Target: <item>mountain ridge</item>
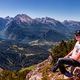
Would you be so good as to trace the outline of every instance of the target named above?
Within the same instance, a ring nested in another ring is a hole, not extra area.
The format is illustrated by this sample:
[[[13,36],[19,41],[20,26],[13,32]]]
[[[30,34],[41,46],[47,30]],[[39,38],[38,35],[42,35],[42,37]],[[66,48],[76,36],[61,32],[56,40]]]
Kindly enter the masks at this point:
[[[67,37],[65,36],[68,30],[67,26],[65,30],[65,25],[64,25],[59,21],[52,18],[47,17],[39,18],[32,19],[32,18],[24,14],[19,14],[17,15],[13,18],[10,19],[9,15],[6,19],[8,19],[9,20],[7,24],[6,25],[7,29],[5,30],[4,28],[3,30],[5,34],[5,35],[7,38],[8,39],[16,40],[23,41],[22,39],[26,39],[32,41],[33,40],[40,39],[44,39],[44,38],[48,40],[48,38],[46,34],[50,31],[52,30],[54,35],[55,34],[56,35],[54,32],[55,32],[59,35],[59,34],[63,36],[61,38],[63,39],[67,39]],[[50,35],[50,38],[49,40],[53,40],[54,42],[54,38],[52,38]],[[60,38],[58,39],[61,40]],[[51,36],[52,34],[50,34]],[[19,33],[16,33],[17,32]]]
[[[61,39],[65,39],[66,40],[66,39],[73,38],[73,33],[74,33],[74,31],[80,29],[80,22],[79,21],[73,21],[73,20],[65,20],[62,22],[49,17],[35,18],[34,19],[25,14],[18,14],[18,15],[16,15],[15,17],[9,17],[8,15],[7,17],[4,18],[1,18],[1,21],[0,22],[2,26],[0,28],[2,28],[0,32],[3,37],[3,33],[4,33],[4,36],[6,39],[11,39],[11,40],[18,40],[18,41],[21,41],[24,42],[24,41],[30,42],[30,41],[34,41],[34,40],[40,40],[40,39],[44,39],[49,41],[56,41],[57,40],[57,41],[60,41]],[[57,37],[58,39],[54,39],[56,35],[57,36],[57,34],[62,38],[59,38]],[[49,34],[50,36],[47,35],[49,31],[49,32],[52,31],[53,33],[52,34]],[[4,22],[7,21],[5,24],[3,22],[1,22],[2,20],[3,19]],[[55,34],[55,36],[53,37],[51,35],[54,35]],[[54,32],[56,32],[56,34]],[[47,38],[46,36],[48,36]],[[48,39],[49,36],[49,39]]]

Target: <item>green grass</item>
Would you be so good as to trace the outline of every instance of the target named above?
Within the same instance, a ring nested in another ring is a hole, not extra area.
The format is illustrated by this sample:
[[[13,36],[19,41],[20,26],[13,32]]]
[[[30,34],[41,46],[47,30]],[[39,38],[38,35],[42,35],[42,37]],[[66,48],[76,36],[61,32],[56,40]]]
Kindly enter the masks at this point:
[[[29,67],[23,68],[22,69],[18,71],[15,71],[3,70],[0,74],[1,75],[3,76],[0,76],[0,80],[25,80],[26,76],[29,72],[35,68],[35,65]]]
[[[34,69],[35,67],[35,65],[32,65],[32,66],[24,68],[23,68],[18,72],[21,73],[27,70],[31,70],[30,71]]]

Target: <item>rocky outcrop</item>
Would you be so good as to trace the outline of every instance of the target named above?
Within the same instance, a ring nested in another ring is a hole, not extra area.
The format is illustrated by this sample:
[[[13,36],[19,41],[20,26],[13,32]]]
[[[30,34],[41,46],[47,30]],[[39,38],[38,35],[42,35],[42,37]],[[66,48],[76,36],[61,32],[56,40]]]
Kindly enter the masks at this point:
[[[52,64],[51,66],[52,61],[52,57],[50,55],[49,58],[42,62],[36,65],[36,68],[28,73],[26,76],[26,80],[80,80],[80,68],[78,67],[76,67],[73,71],[74,76],[71,78],[69,78],[65,76],[58,71],[59,72],[53,73],[51,70],[51,68]],[[70,67],[67,69],[70,70]]]
[[[36,64],[36,68],[27,74],[26,79],[27,80],[55,80],[56,77],[58,80],[60,76],[62,79],[63,75],[62,76],[60,72],[59,72],[54,75],[54,73],[50,71],[50,69],[52,61],[52,57],[50,55],[49,58],[42,62],[37,65]],[[58,74],[58,78],[57,77]]]
[[[35,66],[37,67],[32,71],[28,73],[30,74],[27,74],[26,79],[27,80],[41,80],[42,76],[42,72],[41,74],[39,71],[52,62],[52,57],[50,55],[49,58],[46,60],[42,62]]]

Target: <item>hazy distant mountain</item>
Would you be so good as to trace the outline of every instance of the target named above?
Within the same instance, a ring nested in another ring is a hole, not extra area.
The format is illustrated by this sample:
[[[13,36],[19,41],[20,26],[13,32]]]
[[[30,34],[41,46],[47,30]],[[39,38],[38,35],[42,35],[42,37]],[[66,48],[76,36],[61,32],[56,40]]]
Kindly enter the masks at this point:
[[[66,20],[62,23],[69,29],[69,33],[72,35],[75,31],[76,30],[80,30],[80,22],[78,21],[74,21],[70,20],[68,21]]]

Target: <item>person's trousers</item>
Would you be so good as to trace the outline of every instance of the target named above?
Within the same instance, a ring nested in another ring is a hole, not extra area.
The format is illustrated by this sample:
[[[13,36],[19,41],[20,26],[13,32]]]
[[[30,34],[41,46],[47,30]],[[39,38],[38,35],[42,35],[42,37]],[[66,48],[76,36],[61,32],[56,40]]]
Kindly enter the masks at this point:
[[[59,67],[59,69],[61,72],[63,74],[69,77],[72,77],[73,75],[73,74],[66,70],[64,64],[71,66],[78,67],[76,66],[80,67],[80,63],[77,61],[73,59],[69,58],[59,58],[56,64],[52,67],[52,71],[55,72]]]

